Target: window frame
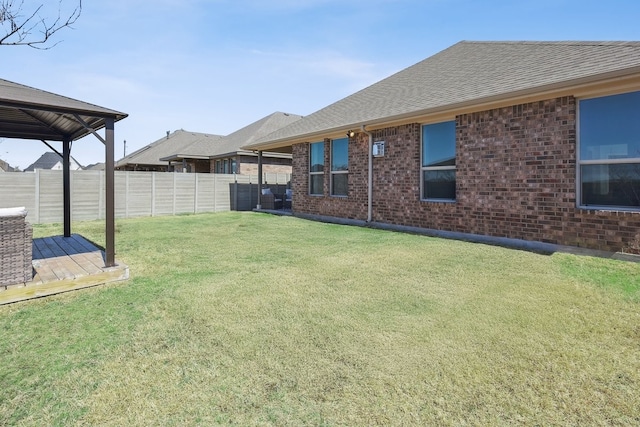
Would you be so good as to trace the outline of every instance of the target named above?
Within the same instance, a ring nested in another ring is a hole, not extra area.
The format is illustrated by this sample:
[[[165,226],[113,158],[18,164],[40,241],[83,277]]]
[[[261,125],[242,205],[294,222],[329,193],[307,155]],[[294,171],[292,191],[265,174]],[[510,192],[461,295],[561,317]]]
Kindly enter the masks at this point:
[[[428,198],[424,197],[425,193],[425,179],[424,177],[425,171],[430,171],[453,170],[457,183],[457,165],[437,166],[424,166],[424,152],[425,148],[424,133],[424,129],[426,126],[435,125],[452,122],[454,126],[454,162],[457,156],[457,123],[455,118],[448,120],[443,120],[435,122],[422,123],[420,127],[420,201],[427,202],[450,203],[457,203],[457,188],[454,189],[454,198]]]
[[[309,143],[309,159],[308,166],[309,170],[308,191],[309,196],[324,196],[324,179],[325,169],[324,171],[325,163],[325,141],[317,141],[315,142]],[[313,152],[312,147],[316,144],[322,144],[322,171],[312,171],[312,164],[313,158],[312,156]],[[322,178],[321,192],[317,193],[312,193],[312,181],[314,176],[321,176]]]
[[[581,126],[581,102],[583,101],[630,93],[640,93],[640,90],[619,92],[603,95],[583,97],[576,99],[576,203],[576,207],[580,209],[589,210],[629,211],[634,212],[640,211],[640,207],[617,205],[607,205],[587,204],[583,202],[582,166],[597,165],[603,166],[627,164],[640,166],[640,154],[636,157],[613,159],[605,159],[583,160],[581,154],[582,150],[581,143],[581,136],[582,131]],[[638,115],[640,120],[640,109]]]
[[[332,139],[330,143],[330,195],[333,197],[348,197],[348,185],[349,163],[349,138],[342,138]],[[342,143],[344,142],[346,146],[347,164],[346,170],[333,169],[334,149],[336,140]],[[347,183],[346,194],[334,194],[334,175],[347,175]]]

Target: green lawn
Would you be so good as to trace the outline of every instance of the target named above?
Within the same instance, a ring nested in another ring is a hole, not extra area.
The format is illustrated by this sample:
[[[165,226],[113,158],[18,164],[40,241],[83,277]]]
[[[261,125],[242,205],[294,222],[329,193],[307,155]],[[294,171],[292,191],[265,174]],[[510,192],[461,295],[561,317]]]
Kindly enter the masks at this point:
[[[495,247],[370,229],[310,222],[294,218],[236,212],[117,221],[117,257],[131,266],[131,281],[0,307],[0,425],[241,425],[349,425],[639,425],[640,417],[640,264],[560,254],[547,256]],[[103,222],[74,223],[74,231],[102,244]],[[59,226],[38,226],[36,236],[61,233]]]

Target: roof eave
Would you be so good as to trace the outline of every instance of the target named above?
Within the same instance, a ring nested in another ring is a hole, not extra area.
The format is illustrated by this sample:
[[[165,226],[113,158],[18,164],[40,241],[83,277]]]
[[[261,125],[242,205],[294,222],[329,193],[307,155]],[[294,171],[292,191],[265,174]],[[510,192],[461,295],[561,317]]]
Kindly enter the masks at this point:
[[[181,154],[174,154],[169,156],[163,157],[158,160],[163,161],[177,161],[185,159],[186,160],[208,160],[209,156],[205,155],[201,155]]]
[[[286,159],[291,159],[293,155],[289,153],[279,152],[267,151],[263,151],[262,154],[263,157],[277,158]],[[258,151],[241,150],[238,153],[245,156],[257,157],[258,155]]]
[[[0,106],[30,110],[45,111],[62,114],[74,114],[105,118],[114,118],[115,122],[128,117],[128,114],[113,110],[103,109],[98,110],[64,107],[39,103],[33,103],[17,101],[0,100]]]

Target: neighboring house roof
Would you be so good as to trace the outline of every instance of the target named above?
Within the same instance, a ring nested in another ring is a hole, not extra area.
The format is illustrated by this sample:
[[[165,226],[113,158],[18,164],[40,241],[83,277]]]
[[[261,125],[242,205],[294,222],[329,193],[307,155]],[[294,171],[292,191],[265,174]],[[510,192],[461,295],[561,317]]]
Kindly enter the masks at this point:
[[[5,161],[1,159],[0,160],[0,172],[12,172],[17,171],[17,168],[12,167]]]
[[[245,149],[266,149],[285,146],[284,144],[320,136],[329,131],[358,130],[361,125],[379,124],[459,109],[465,107],[504,100],[612,78],[628,76],[640,72],[640,42],[476,42],[462,41],[422,61],[314,113],[251,144],[246,144]]]
[[[179,130],[174,131],[176,132],[170,133],[154,142],[124,157],[116,162],[116,167],[122,167],[129,164],[136,165],[153,165],[166,166],[166,161],[161,161],[160,159],[172,154],[178,152],[194,143],[198,141],[212,141],[219,140],[223,136],[217,135]]]
[[[208,159],[225,156],[234,155],[245,150],[240,149],[244,145],[251,144],[258,139],[301,119],[303,116],[280,112],[275,112],[232,133],[215,141],[201,140],[197,141],[186,147],[181,151],[177,151],[172,154],[161,159],[166,161],[171,160],[177,160],[185,158],[195,158]]]
[[[61,164],[63,160],[60,155],[54,152],[45,152],[41,157],[25,169],[24,171],[27,172],[33,171],[37,169],[53,169],[57,164]],[[78,169],[82,169],[82,166],[72,156],[69,162],[75,163]]]
[[[104,170],[105,168],[105,163],[103,162],[98,162],[100,163],[96,163],[88,165],[84,167],[84,170]]]

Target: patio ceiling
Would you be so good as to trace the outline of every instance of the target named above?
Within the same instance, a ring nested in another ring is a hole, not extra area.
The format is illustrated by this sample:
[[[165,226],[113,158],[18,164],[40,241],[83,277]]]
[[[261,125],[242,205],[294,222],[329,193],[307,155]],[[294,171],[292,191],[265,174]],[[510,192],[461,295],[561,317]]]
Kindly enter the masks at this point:
[[[105,146],[105,226],[106,258],[105,263],[107,267],[115,265],[114,227],[114,123],[126,117],[127,114],[5,80],[0,79],[0,138],[5,138],[48,141],[59,141],[63,143],[63,159],[64,187],[63,191],[64,205],[64,237],[71,236],[70,170],[69,165],[71,142],[90,134],[95,135]],[[104,128],[104,137],[100,136],[97,131]]]

